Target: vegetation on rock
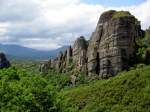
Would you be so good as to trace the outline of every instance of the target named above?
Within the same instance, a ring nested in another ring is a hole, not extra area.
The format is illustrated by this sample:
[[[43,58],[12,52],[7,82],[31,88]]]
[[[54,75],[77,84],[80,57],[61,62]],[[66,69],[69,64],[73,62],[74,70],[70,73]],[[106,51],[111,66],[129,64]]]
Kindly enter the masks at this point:
[[[108,16],[111,17],[113,19],[121,18],[126,17],[133,17],[135,16],[131,15],[131,13],[127,11],[121,11],[109,10],[110,11],[106,11],[100,15],[103,16],[107,15],[108,18]],[[107,19],[106,17],[105,19]]]
[[[129,17],[135,17],[132,15],[127,11],[118,11],[114,13],[112,18],[114,19],[118,18]]]

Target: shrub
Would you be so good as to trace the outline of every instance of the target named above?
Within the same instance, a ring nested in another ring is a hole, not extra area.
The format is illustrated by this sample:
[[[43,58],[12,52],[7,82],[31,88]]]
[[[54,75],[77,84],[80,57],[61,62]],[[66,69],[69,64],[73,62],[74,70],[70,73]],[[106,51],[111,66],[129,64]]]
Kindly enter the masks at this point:
[[[24,111],[41,112],[39,111],[46,112],[54,112],[56,108],[55,108],[54,104],[56,93],[57,93],[54,87],[45,79],[40,76],[41,75],[30,74],[30,72],[25,72],[24,70],[18,69],[14,67],[10,67],[12,68],[0,70],[0,111],[5,112],[13,111],[16,112]]]

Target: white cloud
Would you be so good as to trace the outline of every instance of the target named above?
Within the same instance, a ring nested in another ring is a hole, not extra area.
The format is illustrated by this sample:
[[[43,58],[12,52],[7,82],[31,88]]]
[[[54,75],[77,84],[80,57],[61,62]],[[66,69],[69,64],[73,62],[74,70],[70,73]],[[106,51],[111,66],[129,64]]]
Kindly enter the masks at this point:
[[[0,21],[0,40],[1,42],[6,41],[7,41],[10,39],[6,36],[5,35],[7,31],[7,28],[11,25],[8,23],[1,23]]]
[[[109,9],[124,10],[132,12],[130,13],[132,14],[140,21],[141,21],[142,28],[145,29],[149,27],[150,25],[150,20],[149,22],[150,18],[150,12],[149,14],[150,6],[150,0],[147,0],[143,3],[138,5],[125,7],[116,7],[118,8],[114,7],[109,8]]]
[[[131,7],[130,9],[133,14],[141,21],[142,26],[144,29],[149,27],[150,25],[150,12],[149,14],[150,6],[150,0],[147,0],[146,2],[138,6]]]
[[[57,44],[59,43],[55,40],[51,38],[48,38],[45,42],[45,39],[39,38],[35,38],[33,39],[25,39],[21,40],[21,43],[24,44],[28,44],[30,47],[35,48],[42,50],[45,49],[43,50],[51,49],[55,49],[61,47],[61,46]],[[34,44],[32,43],[35,42]]]
[[[2,36],[8,31],[6,30],[9,25],[8,23],[0,23],[0,36]]]
[[[73,43],[73,42],[77,37],[81,35],[85,35],[88,39],[95,28],[100,15],[103,11],[110,9],[123,10],[128,10],[133,14],[140,20],[142,24],[142,28],[147,28],[150,24],[150,13],[148,12],[150,9],[150,0],[148,0],[143,3],[139,5],[126,7],[105,7],[99,4],[96,5],[92,4],[81,3],[80,0],[31,0],[28,2],[25,0],[1,0],[0,9],[0,42],[7,43],[14,43],[22,45],[39,49],[53,49],[64,45]],[[10,24],[5,26],[5,25],[1,29],[1,24],[3,21],[3,24],[7,24],[9,23]]]

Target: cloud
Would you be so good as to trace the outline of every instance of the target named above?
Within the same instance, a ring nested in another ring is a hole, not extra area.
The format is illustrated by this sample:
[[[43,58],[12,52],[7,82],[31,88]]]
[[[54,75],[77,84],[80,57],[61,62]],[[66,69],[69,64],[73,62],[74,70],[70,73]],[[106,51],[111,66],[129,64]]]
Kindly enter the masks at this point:
[[[109,9],[124,10],[132,12],[130,13],[132,14],[140,21],[141,21],[142,28],[145,29],[149,27],[150,25],[150,20],[149,22],[150,18],[150,12],[149,14],[150,6],[150,0],[145,0],[145,2],[141,4],[133,6],[123,7],[116,7],[118,8],[114,7],[110,7]]]
[[[72,44],[77,37],[81,35],[87,36],[85,37],[89,40],[91,34],[94,30],[95,28],[100,15],[102,12],[110,9],[123,10],[128,10],[133,14],[140,20],[142,24],[142,28],[147,28],[150,24],[150,13],[147,12],[150,7],[150,0],[148,0],[139,5],[126,7],[105,7],[100,4],[90,4],[84,3],[79,0],[30,0],[30,3],[25,0],[1,0],[0,9],[0,42],[3,43],[12,43],[34,48],[39,49],[52,49],[57,48],[64,45]]]
[[[1,10],[0,13],[0,21],[6,22],[10,21],[8,22],[12,21],[11,22],[31,21],[39,15],[38,13],[37,13],[40,9],[39,5],[33,0],[29,1],[31,2],[26,2],[26,0],[1,0],[0,9]]]

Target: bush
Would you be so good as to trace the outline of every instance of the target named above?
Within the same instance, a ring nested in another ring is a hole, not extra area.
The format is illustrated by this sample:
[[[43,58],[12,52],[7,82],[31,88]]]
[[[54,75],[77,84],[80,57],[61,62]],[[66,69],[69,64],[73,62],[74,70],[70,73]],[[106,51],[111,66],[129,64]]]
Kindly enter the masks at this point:
[[[59,112],[110,112],[134,112],[132,111],[141,112],[149,112],[150,110],[149,106],[150,102],[150,86],[149,88],[150,80],[150,66],[141,65],[137,65],[140,66],[136,69],[128,72],[123,72],[117,76],[109,79],[107,80],[103,80],[97,81],[94,83],[90,83],[89,85],[81,86],[59,93],[57,100],[58,98],[57,107],[59,110]]]
[[[145,57],[145,53],[146,49],[150,46],[149,45],[147,42],[148,39],[146,35],[144,38],[140,37],[136,40],[136,45],[137,43],[136,48],[136,53],[137,63],[144,63]]]
[[[149,106],[150,102],[150,86],[149,88],[150,82],[150,67],[143,64],[137,64],[133,69],[128,72],[124,71],[118,75],[107,80],[88,81],[85,74],[80,72],[76,72],[77,80],[75,87],[71,87],[70,80],[70,73],[59,74],[51,69],[48,74],[43,76],[38,73],[33,71],[29,69],[14,67],[7,69],[0,70],[0,112],[22,112],[26,111],[37,112],[120,112],[125,111],[130,112],[134,111],[139,112],[149,112],[150,110]]]
[[[0,111],[5,112],[13,111],[16,112],[24,111],[41,112],[39,111],[46,112],[54,112],[56,108],[55,108],[54,104],[56,93],[56,91],[54,87],[45,79],[38,75],[32,74],[32,75],[27,72],[20,70],[14,67],[10,67],[12,68],[0,70]]]

